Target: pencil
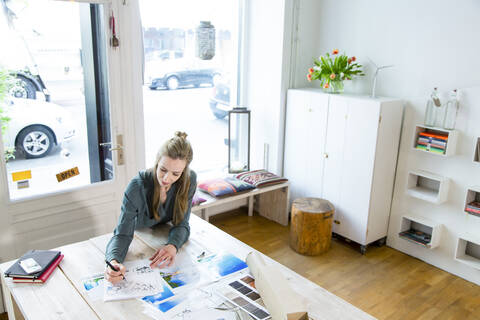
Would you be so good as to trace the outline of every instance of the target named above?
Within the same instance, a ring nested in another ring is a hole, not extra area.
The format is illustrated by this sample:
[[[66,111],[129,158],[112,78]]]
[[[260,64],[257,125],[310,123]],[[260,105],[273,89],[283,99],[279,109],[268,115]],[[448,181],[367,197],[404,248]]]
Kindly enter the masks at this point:
[[[113,270],[117,272],[120,270],[118,269],[111,264],[108,260],[105,260],[106,264]],[[125,280],[125,276],[122,274],[123,279]]]

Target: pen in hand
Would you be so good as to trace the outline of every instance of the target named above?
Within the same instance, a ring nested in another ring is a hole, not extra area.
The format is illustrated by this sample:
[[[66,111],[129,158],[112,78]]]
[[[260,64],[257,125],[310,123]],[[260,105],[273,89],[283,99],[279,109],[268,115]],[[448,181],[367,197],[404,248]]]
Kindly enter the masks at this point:
[[[118,269],[111,264],[108,260],[105,260],[106,264],[114,271],[118,272],[120,270]],[[126,280],[124,275],[122,274],[123,279]]]

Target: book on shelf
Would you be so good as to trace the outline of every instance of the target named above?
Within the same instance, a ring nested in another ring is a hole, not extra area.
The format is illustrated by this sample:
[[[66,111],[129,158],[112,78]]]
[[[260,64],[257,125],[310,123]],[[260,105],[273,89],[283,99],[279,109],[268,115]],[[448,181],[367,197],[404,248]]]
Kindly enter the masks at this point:
[[[465,208],[465,211],[472,213],[476,215],[480,215],[480,202],[476,201],[474,201],[469,203],[468,203]]]
[[[431,235],[418,230],[412,229],[410,229],[399,233],[399,236],[406,239],[422,245],[426,246],[430,243],[431,239]]]
[[[441,154],[445,154],[445,150],[443,149],[439,149],[434,147],[422,145],[421,144],[417,144],[416,149],[417,149],[430,152]]]
[[[52,263],[56,261],[60,254],[60,251],[46,250],[30,250],[21,257],[4,273],[6,277],[27,278],[36,279],[42,275],[49,267]],[[22,268],[22,264],[27,261],[29,262],[34,262],[36,267],[38,267],[38,271],[32,272],[27,272],[25,269],[25,264]]]
[[[64,256],[63,254],[60,254],[54,262],[37,278],[31,278],[13,277],[13,282],[18,283],[45,283],[50,276],[56,268],[60,263]]]
[[[480,202],[478,201],[473,201],[467,204],[468,207],[472,207],[472,208],[480,210]]]
[[[429,144],[434,144],[440,146],[446,147],[447,143],[447,141],[439,139],[434,138],[426,137],[419,136],[417,141],[420,143]]]
[[[430,132],[420,132],[419,135],[420,136],[431,138],[440,139],[438,140],[447,141],[448,139],[448,135],[435,134]]]

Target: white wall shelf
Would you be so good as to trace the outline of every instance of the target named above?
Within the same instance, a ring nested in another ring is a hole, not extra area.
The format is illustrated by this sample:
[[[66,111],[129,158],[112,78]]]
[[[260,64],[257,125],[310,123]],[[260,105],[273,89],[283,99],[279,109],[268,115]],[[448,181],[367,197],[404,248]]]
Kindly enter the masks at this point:
[[[480,212],[476,212],[470,211],[467,210],[467,205],[475,201],[480,203],[480,187],[478,186],[474,186],[476,187],[471,187],[467,190],[465,203],[464,208],[465,212],[474,216],[480,217]],[[479,206],[474,206],[477,207]]]
[[[407,193],[411,196],[426,201],[437,204],[440,204],[447,201],[448,195],[449,184],[450,180],[448,178],[431,173],[427,171],[421,170],[415,171],[410,171],[408,175],[407,188]]]
[[[412,146],[414,150],[428,153],[443,157],[446,157],[454,155],[456,151],[456,147],[458,138],[458,131],[454,130],[449,130],[441,128],[424,126],[422,125],[417,125],[415,128],[414,138],[412,142]],[[434,152],[430,145],[426,146],[426,149],[421,149],[417,148],[419,135],[423,132],[426,132],[434,135],[447,136],[448,138],[444,153]]]
[[[422,217],[409,215],[404,215],[402,218],[399,235],[399,237],[406,240],[414,243],[421,246],[432,249],[438,246],[440,242],[441,233],[443,228],[442,224]],[[424,239],[430,240],[427,244],[419,241],[412,237],[404,234],[407,231],[414,232],[418,235],[422,235]]]
[[[476,163],[480,163],[480,137],[476,139],[475,138],[475,143],[474,152],[473,161]]]
[[[456,260],[480,271],[480,239],[476,239],[469,235],[460,236],[457,240],[457,245],[455,255],[455,260]]]

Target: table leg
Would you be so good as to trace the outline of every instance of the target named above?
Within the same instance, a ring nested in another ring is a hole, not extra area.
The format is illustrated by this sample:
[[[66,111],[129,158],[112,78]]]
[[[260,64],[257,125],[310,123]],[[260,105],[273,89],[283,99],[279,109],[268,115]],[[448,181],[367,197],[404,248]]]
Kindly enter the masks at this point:
[[[253,210],[254,200],[254,196],[249,196],[248,199],[248,216],[253,216]]]
[[[24,318],[21,312],[18,307],[17,303],[14,300],[5,282],[4,276],[0,276],[1,278],[3,294],[4,301],[9,320],[24,320]]]
[[[289,225],[288,224],[288,185],[286,187],[259,194],[258,197],[258,211],[260,215],[266,218],[277,222],[285,226]]]

